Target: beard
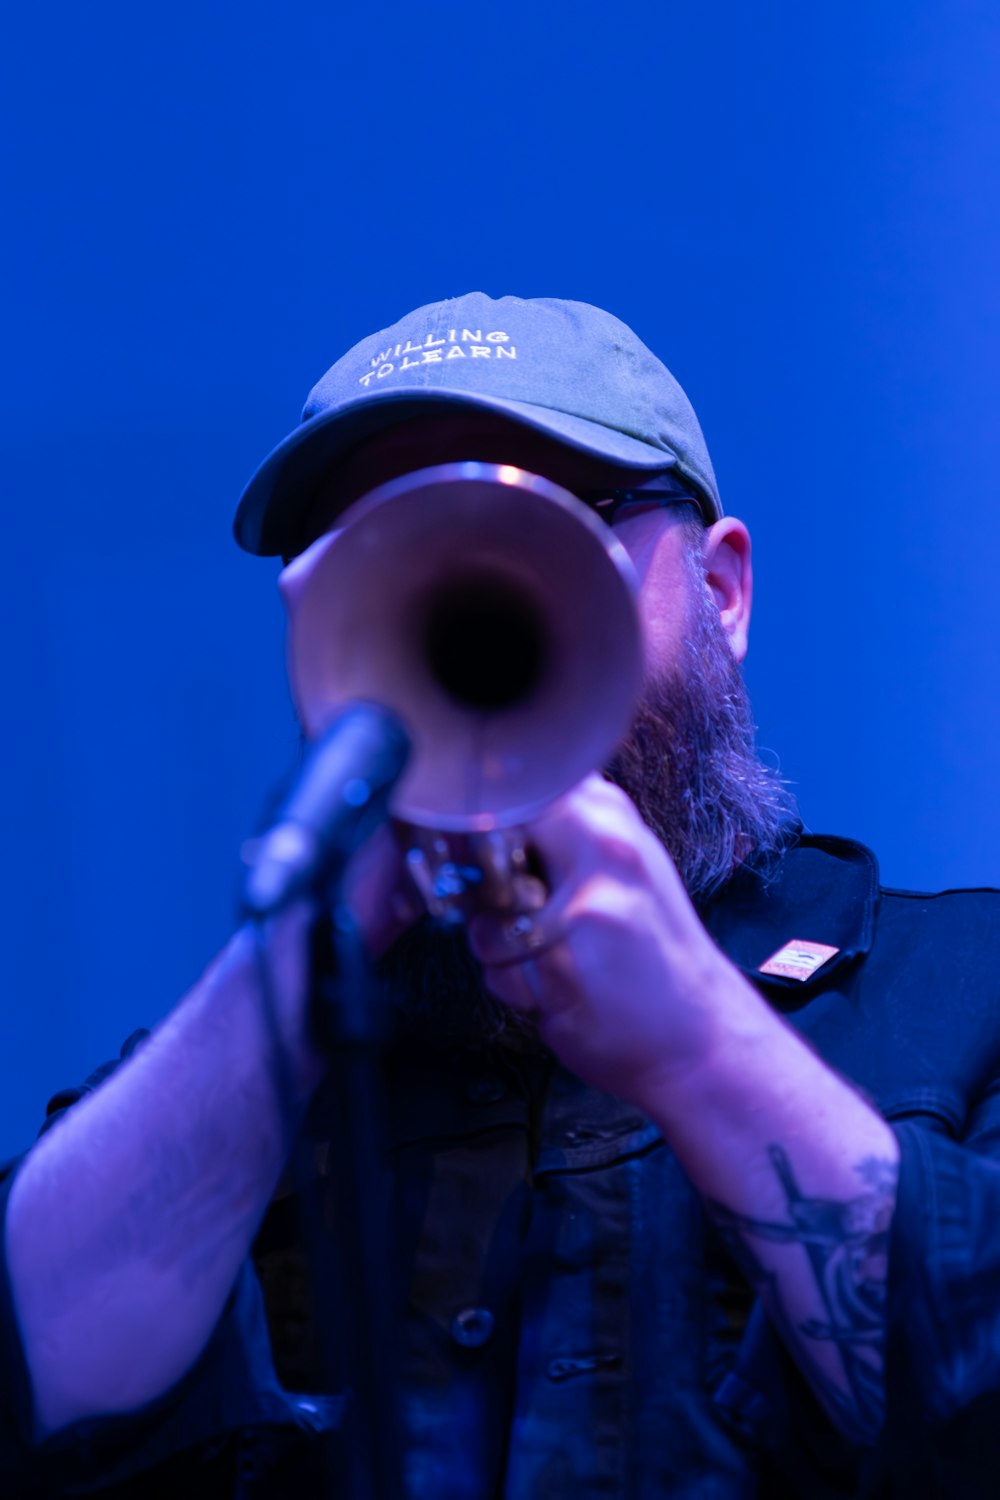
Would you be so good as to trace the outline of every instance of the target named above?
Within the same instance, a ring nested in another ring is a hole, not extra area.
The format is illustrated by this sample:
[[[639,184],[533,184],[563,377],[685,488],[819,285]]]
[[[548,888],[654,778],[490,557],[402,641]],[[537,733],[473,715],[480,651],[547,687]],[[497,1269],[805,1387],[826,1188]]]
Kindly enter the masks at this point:
[[[699,550],[690,544],[685,555],[688,578],[685,631],[678,660],[669,671],[647,679],[630,730],[603,774],[628,794],[645,822],[667,849],[694,904],[703,907],[742,865],[765,871],[795,837],[801,825],[795,798],[776,770],[761,760],[756,747],[756,728],[746,687],[704,579]]]
[[[748,693],[704,578],[698,541],[686,548],[688,583],[684,637],[677,661],[668,670],[647,678],[630,730],[602,774],[628,794],[642,818],[667,849],[694,904],[703,908],[740,866],[764,871],[795,838],[800,825],[795,799],[776,771],[759,759]],[[529,1049],[538,1046],[532,1023],[512,1014],[490,994],[461,929],[440,929],[425,917],[399,939],[379,961],[378,972],[388,990],[399,1040],[446,1045],[503,1043]]]

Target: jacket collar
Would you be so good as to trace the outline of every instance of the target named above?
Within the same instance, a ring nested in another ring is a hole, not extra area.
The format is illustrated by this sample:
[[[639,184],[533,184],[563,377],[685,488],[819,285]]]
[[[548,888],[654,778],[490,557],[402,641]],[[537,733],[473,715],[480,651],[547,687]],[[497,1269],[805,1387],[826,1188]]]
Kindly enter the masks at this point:
[[[879,889],[877,860],[872,852],[858,842],[833,836],[805,835],[764,873],[741,869],[701,913],[706,927],[721,949],[753,982],[786,1008],[828,984],[834,975],[871,949]],[[805,978],[793,978],[761,972],[761,966],[787,946],[797,943],[822,944],[837,951]]]

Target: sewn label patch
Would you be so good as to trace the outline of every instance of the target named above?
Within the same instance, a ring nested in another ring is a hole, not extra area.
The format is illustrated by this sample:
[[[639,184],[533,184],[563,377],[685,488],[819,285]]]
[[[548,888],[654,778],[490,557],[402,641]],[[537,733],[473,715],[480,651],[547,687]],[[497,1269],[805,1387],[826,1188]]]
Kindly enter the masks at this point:
[[[808,979],[818,968],[839,951],[837,947],[815,942],[795,939],[784,945],[759,966],[758,972],[802,981]]]

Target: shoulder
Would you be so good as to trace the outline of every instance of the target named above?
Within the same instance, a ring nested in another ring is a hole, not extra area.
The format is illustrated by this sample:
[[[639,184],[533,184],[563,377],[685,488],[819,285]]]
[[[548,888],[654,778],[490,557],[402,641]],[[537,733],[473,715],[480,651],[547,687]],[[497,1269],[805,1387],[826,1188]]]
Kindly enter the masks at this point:
[[[925,891],[900,887],[880,886],[880,894],[885,899],[902,904],[920,907],[938,904],[942,907],[956,905],[969,909],[979,907],[996,915],[1000,910],[1000,888],[982,887],[947,888],[939,891]]]
[[[952,888],[933,892],[881,886],[879,894],[879,927],[925,933],[943,942],[952,941],[957,945],[952,956],[957,960],[972,943],[986,943],[995,948],[1000,937],[1000,889],[989,887]]]

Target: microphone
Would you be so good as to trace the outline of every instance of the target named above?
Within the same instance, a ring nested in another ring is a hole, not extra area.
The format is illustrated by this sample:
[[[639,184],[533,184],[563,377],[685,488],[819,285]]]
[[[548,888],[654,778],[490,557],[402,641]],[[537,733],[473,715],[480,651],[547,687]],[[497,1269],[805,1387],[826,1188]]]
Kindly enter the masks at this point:
[[[244,885],[244,907],[250,915],[260,918],[276,911],[294,897],[337,873],[366,835],[387,815],[388,800],[407,763],[411,746],[409,735],[395,714],[375,703],[357,702],[348,706],[310,751],[296,783],[269,833],[251,843],[251,866]]]

